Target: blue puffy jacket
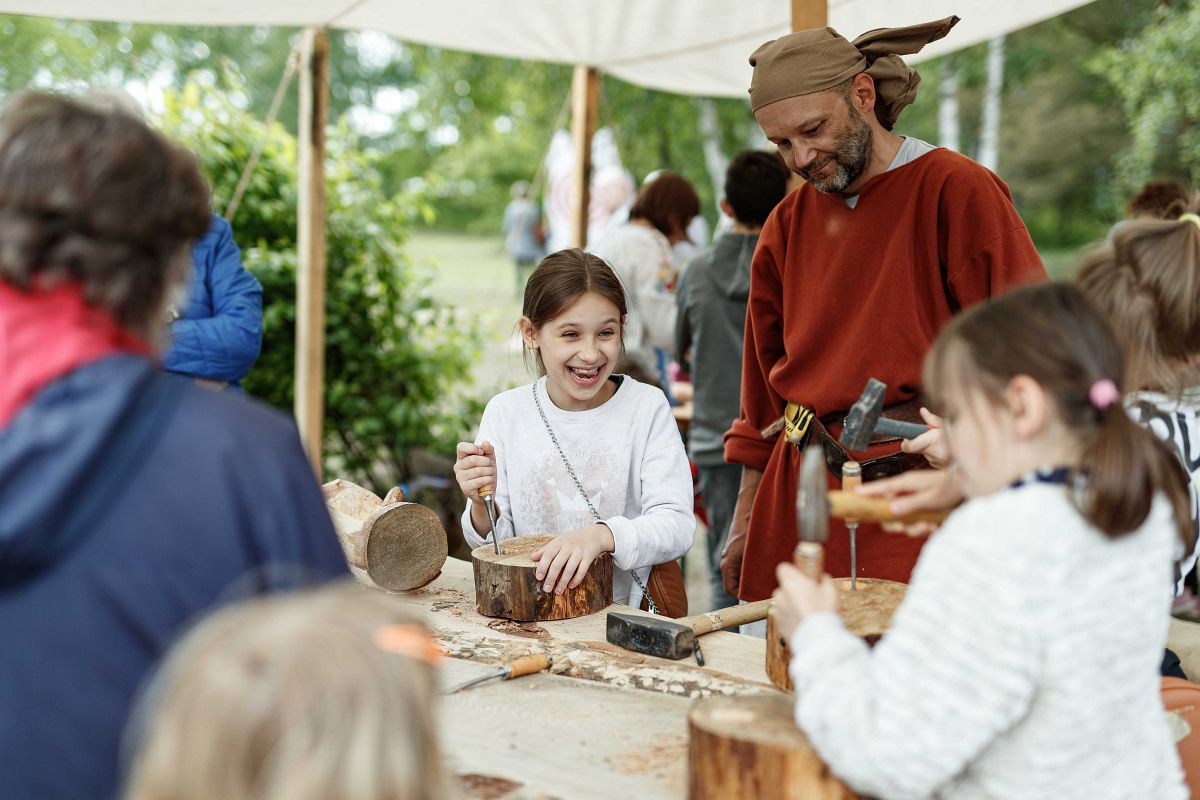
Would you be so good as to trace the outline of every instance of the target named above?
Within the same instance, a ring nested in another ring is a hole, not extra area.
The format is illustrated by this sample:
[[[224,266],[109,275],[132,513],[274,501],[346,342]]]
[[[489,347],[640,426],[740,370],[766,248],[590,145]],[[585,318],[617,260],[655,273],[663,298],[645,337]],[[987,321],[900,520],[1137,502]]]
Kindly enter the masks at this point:
[[[257,279],[245,269],[229,223],[214,213],[208,231],[193,248],[193,279],[186,307],[180,310],[180,318],[172,323],[172,345],[164,359],[164,368],[168,371],[237,385],[252,367],[260,352],[262,336],[262,288]]]

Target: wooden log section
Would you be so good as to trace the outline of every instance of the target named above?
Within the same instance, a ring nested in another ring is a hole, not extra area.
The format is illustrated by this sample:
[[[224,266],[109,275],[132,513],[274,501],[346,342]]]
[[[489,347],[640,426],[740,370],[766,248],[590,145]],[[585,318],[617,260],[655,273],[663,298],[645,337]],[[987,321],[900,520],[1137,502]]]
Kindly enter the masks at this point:
[[[584,579],[577,588],[567,590],[561,595],[544,592],[536,576],[536,565],[531,558],[532,553],[554,538],[550,536],[521,536],[500,542],[501,553],[497,555],[493,544],[489,542],[473,551],[472,557],[477,609],[483,615],[520,621],[553,620],[567,619],[596,613],[612,604],[613,563],[610,554],[602,554],[592,562]]]
[[[852,590],[850,578],[840,578],[834,580],[838,591],[839,613],[847,630],[865,639],[869,644],[874,645],[890,625],[892,616],[904,597],[907,586],[902,583],[881,579],[859,578],[857,582],[857,590]],[[783,637],[787,632],[779,631],[773,607],[767,614],[766,672],[772,683],[785,691],[792,691],[788,667],[792,655]]]
[[[448,555],[448,542],[445,530],[435,512],[421,504],[402,502],[384,503],[373,493],[348,481],[339,479],[323,485],[327,506],[348,563],[364,571],[376,586],[393,591],[408,591],[427,585],[439,575]]]
[[[793,701],[790,695],[771,694],[705,698],[696,702],[689,713],[689,799],[694,800],[726,800],[730,798],[754,798],[762,800],[856,800],[857,796],[830,772],[793,721]]]

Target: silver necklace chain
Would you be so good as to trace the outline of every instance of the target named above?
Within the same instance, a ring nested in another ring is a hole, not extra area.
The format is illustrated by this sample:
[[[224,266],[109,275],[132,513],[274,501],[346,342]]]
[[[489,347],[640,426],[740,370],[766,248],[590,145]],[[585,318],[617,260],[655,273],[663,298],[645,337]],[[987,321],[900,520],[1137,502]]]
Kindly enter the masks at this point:
[[[537,381],[531,386],[536,407],[547,431],[568,473],[586,504],[589,511],[597,523],[601,523],[601,518],[591,502],[580,480],[573,469],[551,426],[542,406],[537,390]],[[652,614],[661,614],[646,586],[638,576],[635,570],[630,570],[629,573],[647,601],[648,609]]]

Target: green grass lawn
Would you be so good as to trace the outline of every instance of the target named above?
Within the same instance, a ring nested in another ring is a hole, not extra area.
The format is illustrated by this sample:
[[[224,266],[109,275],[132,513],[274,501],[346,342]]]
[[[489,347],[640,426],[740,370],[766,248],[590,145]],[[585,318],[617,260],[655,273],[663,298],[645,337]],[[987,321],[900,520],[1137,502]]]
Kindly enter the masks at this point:
[[[483,358],[476,364],[472,376],[476,388],[489,394],[526,382],[532,378],[525,369],[519,347],[514,347],[515,326],[520,316],[521,306],[514,265],[503,249],[503,241],[501,236],[482,236],[450,232],[417,230],[413,233],[407,245],[407,251],[417,264],[428,267],[433,277],[433,290],[438,299],[458,307],[479,320],[485,335]]]

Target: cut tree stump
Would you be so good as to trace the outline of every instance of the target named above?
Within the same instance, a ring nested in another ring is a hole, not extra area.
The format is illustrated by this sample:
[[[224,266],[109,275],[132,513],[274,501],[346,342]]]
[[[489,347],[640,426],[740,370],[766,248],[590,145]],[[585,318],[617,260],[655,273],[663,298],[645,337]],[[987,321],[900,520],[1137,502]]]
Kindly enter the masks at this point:
[[[438,576],[448,555],[448,537],[436,513],[421,504],[402,502],[384,503],[373,493],[348,481],[338,479],[323,486],[327,506],[348,563],[364,571],[375,585],[393,591],[409,591],[425,586]]]
[[[537,565],[531,560],[531,554],[555,537],[549,536],[521,536],[500,542],[501,553],[497,555],[493,544],[489,542],[471,551],[476,595],[476,609],[483,615],[521,621],[539,621],[567,619],[596,613],[612,604],[613,563],[610,554],[602,554],[593,561],[580,585],[559,595],[544,592],[535,574]]]
[[[865,639],[869,644],[874,645],[890,625],[892,616],[904,597],[907,588],[906,584],[882,579],[858,578],[856,590],[852,590],[850,578],[837,578],[834,582],[838,590],[839,615],[848,631]],[[792,691],[788,667],[792,655],[783,637],[787,632],[778,630],[774,607],[768,611],[767,622],[766,672],[772,683],[785,691]]]
[[[856,800],[857,796],[830,772],[793,721],[793,699],[788,695],[769,694],[731,697],[713,697],[697,701],[689,712],[689,799],[694,800],[725,800],[729,798],[754,798],[762,800]]]

